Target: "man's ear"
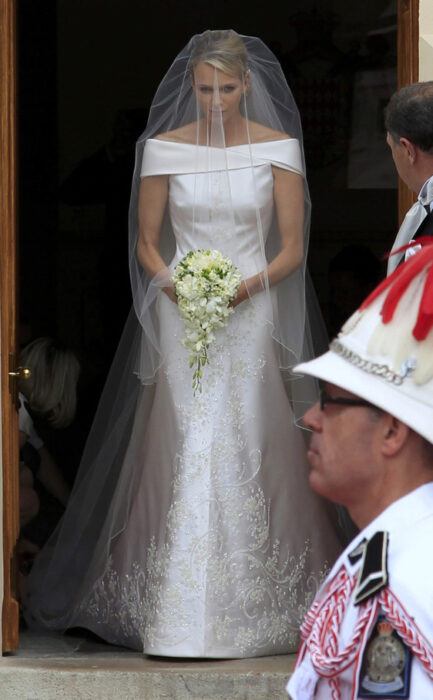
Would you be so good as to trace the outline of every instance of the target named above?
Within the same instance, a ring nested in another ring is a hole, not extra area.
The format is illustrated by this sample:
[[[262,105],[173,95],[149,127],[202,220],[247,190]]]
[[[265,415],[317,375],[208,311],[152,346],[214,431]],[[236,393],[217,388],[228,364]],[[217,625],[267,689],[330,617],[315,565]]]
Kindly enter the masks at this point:
[[[411,429],[406,424],[389,414],[385,414],[383,417],[383,429],[381,439],[381,449],[383,456],[391,457],[397,454],[407,442]]]
[[[401,137],[399,140],[400,145],[404,148],[407,153],[408,158],[411,164],[415,162],[417,155],[417,147],[410,141],[404,137]]]

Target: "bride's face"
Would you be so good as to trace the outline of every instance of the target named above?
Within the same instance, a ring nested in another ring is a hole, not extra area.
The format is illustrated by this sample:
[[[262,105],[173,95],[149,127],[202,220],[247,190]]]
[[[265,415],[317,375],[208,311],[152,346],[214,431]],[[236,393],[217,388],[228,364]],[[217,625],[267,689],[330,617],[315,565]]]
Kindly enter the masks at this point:
[[[223,124],[240,114],[239,109],[240,102],[246,86],[246,82],[234,76],[225,73],[202,61],[196,66],[192,80],[192,85],[202,112],[207,119],[211,119],[217,115],[222,115]]]

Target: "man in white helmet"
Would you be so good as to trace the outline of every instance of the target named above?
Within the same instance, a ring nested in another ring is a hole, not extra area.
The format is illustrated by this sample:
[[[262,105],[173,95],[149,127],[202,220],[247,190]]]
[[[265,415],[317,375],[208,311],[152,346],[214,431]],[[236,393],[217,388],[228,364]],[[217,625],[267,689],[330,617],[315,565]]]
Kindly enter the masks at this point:
[[[385,110],[385,125],[387,132],[387,139],[398,174],[403,181],[417,196],[417,201],[406,214],[392,248],[393,252],[414,240],[433,235],[433,80],[407,85],[393,94]],[[388,274],[392,273],[399,263],[417,250],[418,246],[392,256],[388,259]]]
[[[311,465],[310,482],[313,489],[331,500],[346,506],[360,532],[336,562],[319,592],[302,626],[302,641],[295,670],[286,688],[292,700],[353,700],[357,698],[411,698],[417,700],[433,699],[433,239],[381,283],[347,322],[331,345],[329,352],[310,362],[299,365],[296,370],[323,380],[321,399],[303,417],[312,432],[309,455]]]

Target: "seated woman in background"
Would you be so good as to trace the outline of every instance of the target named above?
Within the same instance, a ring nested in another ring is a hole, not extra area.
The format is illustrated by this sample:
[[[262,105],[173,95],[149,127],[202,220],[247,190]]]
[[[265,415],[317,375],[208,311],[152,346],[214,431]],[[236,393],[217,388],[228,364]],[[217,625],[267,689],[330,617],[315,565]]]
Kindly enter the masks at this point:
[[[21,534],[19,545],[21,571],[28,569],[30,555],[34,556],[38,550],[33,540],[39,538],[32,538],[32,522],[40,510],[40,501],[35,479],[64,508],[68,501],[70,489],[61,471],[50,453],[46,448],[34,425],[34,418],[43,416],[52,428],[64,428],[72,422],[76,411],[76,389],[80,368],[78,360],[72,351],[63,347],[51,338],[41,337],[28,344],[20,353],[20,364],[31,369],[31,378],[19,382],[19,405],[20,487],[20,524],[21,530],[26,527],[25,534]]]

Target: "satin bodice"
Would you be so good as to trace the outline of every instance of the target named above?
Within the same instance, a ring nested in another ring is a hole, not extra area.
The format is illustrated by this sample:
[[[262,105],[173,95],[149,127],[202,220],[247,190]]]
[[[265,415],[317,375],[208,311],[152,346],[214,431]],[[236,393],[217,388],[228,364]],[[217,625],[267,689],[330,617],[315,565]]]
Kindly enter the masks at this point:
[[[195,175],[171,175],[169,189],[169,210],[176,243],[176,252],[172,263],[173,265],[191,250],[200,249],[216,249],[228,256],[239,266],[243,274],[252,273],[263,264],[260,238],[257,234],[258,225],[261,225],[264,240],[266,240],[272,218],[273,204],[273,178],[271,166],[266,164],[252,170],[244,169]],[[213,195],[206,196],[209,177]],[[208,202],[212,199],[212,210],[211,215]]]
[[[263,245],[267,239],[273,215],[273,178],[272,165],[303,175],[299,144],[295,139],[285,139],[271,142],[247,144],[221,149],[152,139],[147,142],[143,157],[142,176],[169,174],[169,214],[176,245],[176,251],[170,266],[171,270],[179,260],[191,250],[202,249],[216,249],[231,258],[245,276],[263,270]]]

